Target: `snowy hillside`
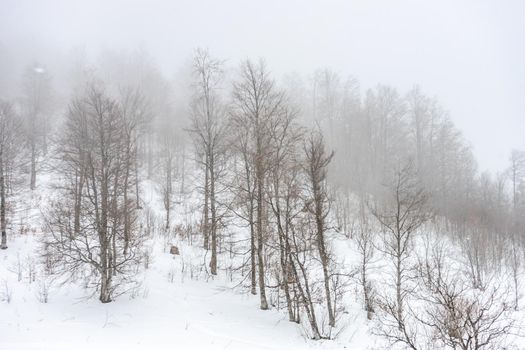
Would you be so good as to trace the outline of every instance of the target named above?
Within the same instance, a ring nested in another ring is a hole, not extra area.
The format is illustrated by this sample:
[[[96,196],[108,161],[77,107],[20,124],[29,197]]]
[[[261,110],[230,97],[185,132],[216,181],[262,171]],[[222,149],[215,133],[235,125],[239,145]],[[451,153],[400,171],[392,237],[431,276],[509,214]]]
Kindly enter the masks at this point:
[[[518,72],[496,66],[524,60],[503,60],[504,44],[518,31],[488,26],[486,18],[468,18],[455,3],[452,11],[407,2],[407,9],[393,11],[399,1],[369,5],[369,1],[302,2],[286,8],[283,2],[78,0],[74,1],[0,0],[0,245],[0,350],[228,349],[233,350],[525,350],[525,153],[515,141],[524,139],[516,116],[508,113],[520,90],[491,75]],[[503,4],[483,6],[491,16],[501,14]],[[486,170],[480,166],[496,156],[498,168]],[[491,50],[477,50],[466,41],[485,45],[494,44]],[[402,35],[408,46],[395,44]]]
[[[381,349],[389,347],[383,339],[374,335],[375,321],[367,321],[357,281],[349,286],[344,303],[345,313],[340,320],[340,330],[333,340],[309,340],[307,326],[288,322],[283,306],[273,305],[270,311],[261,311],[258,307],[258,297],[249,294],[248,289],[231,270],[232,264],[226,251],[220,254],[221,269],[218,276],[212,276],[203,262],[207,260],[207,252],[196,243],[190,244],[187,239],[157,232],[146,242],[148,258],[136,279],[137,283],[111,303],[105,304],[99,302],[94,291],[83,284],[81,279],[75,283],[65,281],[59,276],[46,276],[40,255],[42,218],[40,214],[52,193],[53,176],[42,176],[41,188],[34,192],[24,191],[17,198],[16,213],[11,228],[19,233],[10,236],[8,250],[0,250],[0,329],[2,349],[24,350],[87,349],[112,349],[116,346],[131,349],[164,349],[173,348],[192,349],[287,350],[310,349]],[[157,184],[146,180],[142,185],[145,207],[154,222],[163,220],[161,201]],[[350,269],[358,265],[355,241],[344,239],[338,239],[333,242],[338,256],[349,257],[345,264]],[[183,204],[175,208],[175,224],[193,217],[193,193],[188,193],[184,198]],[[379,273],[387,262],[386,257],[378,257],[374,262],[373,277],[378,280],[389,278]],[[180,255],[171,255],[169,249],[173,244],[179,248]],[[517,338],[510,342],[516,350],[522,341]]]
[[[115,303],[102,304],[81,283],[61,283],[60,276],[56,279],[45,277],[38,254],[40,233],[38,213],[50,192],[48,184],[42,184],[42,189],[31,195],[26,191],[16,208],[24,215],[26,225],[35,228],[29,232],[10,236],[8,250],[0,250],[0,329],[2,349],[24,350],[87,349],[111,349],[116,347],[130,349],[259,349],[263,350],[334,349],[368,349],[374,341],[369,335],[365,314],[356,303],[344,331],[337,339],[318,342],[308,340],[302,326],[287,321],[285,313],[274,308],[268,311],[259,310],[257,296],[252,296],[223,270],[215,279],[201,267],[205,251],[177,238],[168,239],[162,236],[152,237],[148,242],[150,260],[148,268],[143,271],[138,279],[141,283],[119,297]],[[154,208],[160,200],[153,184],[146,183],[145,201]],[[169,248],[172,243],[179,247],[181,255],[170,255]],[[177,212],[176,217],[185,217],[182,205]],[[20,227],[16,220],[13,227]],[[48,177],[43,177],[44,181],[50,181]]]

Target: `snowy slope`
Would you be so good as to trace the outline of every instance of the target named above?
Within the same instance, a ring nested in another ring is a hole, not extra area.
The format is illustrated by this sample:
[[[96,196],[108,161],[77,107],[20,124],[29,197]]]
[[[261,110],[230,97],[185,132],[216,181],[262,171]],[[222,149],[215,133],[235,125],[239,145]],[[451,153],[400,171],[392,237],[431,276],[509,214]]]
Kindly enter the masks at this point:
[[[15,219],[10,226],[9,249],[0,251],[0,349],[113,349],[117,348],[136,349],[287,349],[367,349],[375,339],[369,335],[365,315],[356,301],[342,320],[344,330],[337,340],[315,341],[306,339],[302,326],[288,322],[284,310],[259,311],[259,297],[251,295],[235,281],[230,281],[227,272],[222,269],[214,280],[203,269],[204,250],[180,240],[170,240],[157,235],[149,240],[151,263],[137,278],[142,284],[108,304],[101,304],[92,290],[84,287],[81,282],[65,283],[45,277],[37,255],[41,233],[42,215],[49,197],[53,192],[50,178],[42,177],[40,188],[32,194],[26,192],[16,198]],[[146,206],[161,218],[162,208],[152,183],[145,183],[143,197]],[[188,220],[187,215],[195,215],[195,209],[187,205],[180,205],[176,216],[181,220]],[[172,242],[180,247],[181,255],[170,255],[168,249]],[[43,294],[47,289],[49,294],[47,303],[43,302]],[[219,257],[219,261],[228,259]]]
[[[309,341],[303,326],[288,322],[285,310],[280,310],[274,305],[270,311],[260,311],[258,296],[251,296],[239,280],[238,272],[233,279],[228,268],[232,260],[226,251],[219,255],[219,276],[213,277],[204,269],[209,258],[198,242],[192,243],[177,236],[155,233],[147,241],[150,263],[135,278],[141,283],[109,304],[100,303],[93,291],[82,284],[82,279],[72,282],[61,283],[60,276],[52,278],[46,277],[38,252],[42,251],[39,241],[45,208],[54,192],[49,174],[40,178],[40,187],[33,193],[26,191],[11,200],[10,207],[14,217],[9,226],[9,249],[0,251],[0,350],[113,349],[117,348],[134,349],[283,349],[386,349],[384,340],[372,334],[373,321],[367,321],[362,305],[361,287],[356,283],[349,283],[343,303],[346,310],[338,321],[338,334],[335,340]],[[146,181],[142,184],[143,192],[144,214],[161,226],[164,213],[159,195],[154,182]],[[194,191],[177,199],[173,225],[198,220],[198,211],[196,207],[197,195]],[[357,265],[358,256],[352,239],[333,239],[333,246],[345,271],[350,273]],[[389,277],[379,274],[388,262],[378,254],[370,272],[380,289]],[[525,339],[513,338],[511,342],[515,349],[525,348]],[[181,255],[169,255],[170,244],[177,244]],[[523,312],[519,311],[515,316],[519,324],[523,324]],[[43,300],[47,292],[47,303]]]
[[[354,349],[365,349],[365,343],[361,346],[344,336],[335,341],[314,342],[303,338],[300,326],[287,322],[285,314],[275,310],[259,311],[257,298],[237,289],[232,289],[226,281],[220,279],[207,281],[191,277],[189,262],[185,262],[186,271],[182,271],[182,261],[192,254],[196,259],[200,259],[194,248],[186,245],[181,246],[182,256],[171,256],[158,241],[153,250],[154,260],[146,273],[141,287],[109,304],[102,304],[95,298],[89,298],[89,291],[77,285],[51,286],[48,304],[38,301],[40,287],[38,279],[29,283],[26,268],[19,283],[14,269],[20,256],[24,266],[36,245],[33,233],[10,241],[10,249],[0,252],[0,288],[3,294],[6,283],[12,294],[10,302],[3,301],[0,305],[0,319],[1,349],[70,349],[74,343],[76,349],[110,349],[115,343],[128,349],[140,348],[155,349],[171,348],[214,349],[301,349],[309,348],[338,349],[348,346]],[[352,334],[356,340],[363,340],[369,337]]]

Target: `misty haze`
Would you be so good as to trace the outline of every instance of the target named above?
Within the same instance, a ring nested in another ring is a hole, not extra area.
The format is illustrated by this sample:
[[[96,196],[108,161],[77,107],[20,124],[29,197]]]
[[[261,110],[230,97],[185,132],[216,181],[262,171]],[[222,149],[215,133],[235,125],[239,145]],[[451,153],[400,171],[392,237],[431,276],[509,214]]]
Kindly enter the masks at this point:
[[[0,349],[228,349],[232,350],[367,349],[458,350],[525,349],[525,5],[519,0],[418,1],[414,0],[288,1],[0,0]]]

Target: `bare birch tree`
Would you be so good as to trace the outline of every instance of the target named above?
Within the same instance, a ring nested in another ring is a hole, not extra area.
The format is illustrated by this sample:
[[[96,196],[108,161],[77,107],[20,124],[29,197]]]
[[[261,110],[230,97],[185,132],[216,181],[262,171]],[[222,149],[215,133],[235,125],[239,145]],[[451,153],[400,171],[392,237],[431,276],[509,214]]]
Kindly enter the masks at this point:
[[[426,205],[427,196],[421,187],[415,174],[411,160],[395,172],[393,181],[386,189],[384,201],[380,208],[373,208],[372,213],[384,229],[383,242],[379,249],[392,259],[394,270],[395,298],[393,302],[386,300],[382,301],[382,307],[390,316],[394,317],[401,332],[405,333],[405,322],[404,303],[407,293],[406,282],[408,278],[408,269],[407,260],[410,256],[413,237],[417,229],[426,222],[429,216]]]
[[[160,151],[161,153],[161,171],[163,179],[161,181],[161,192],[164,208],[166,212],[165,229],[169,231],[172,220],[171,216],[174,202],[173,196],[175,191],[174,188],[174,183],[176,172],[175,166],[176,158],[176,137],[171,130],[163,132]]]
[[[304,149],[306,160],[306,172],[308,180],[308,195],[306,203],[307,210],[315,217],[316,235],[316,242],[322,267],[324,282],[326,303],[329,317],[329,326],[335,327],[335,311],[332,299],[332,292],[333,288],[330,285],[331,275],[330,270],[330,253],[328,248],[326,235],[328,230],[328,217],[330,213],[330,199],[328,194],[327,181],[327,173],[328,167],[335,153],[326,151],[322,134],[318,131],[313,131],[305,142]]]
[[[195,91],[192,103],[192,118],[190,131],[194,137],[196,147],[201,155],[204,173],[204,195],[203,216],[204,246],[207,250],[211,238],[211,251],[210,270],[213,275],[217,275],[217,246],[218,242],[217,235],[219,221],[217,195],[217,182],[220,175],[219,165],[225,153],[226,122],[225,111],[219,92],[223,77],[222,62],[211,57],[206,50],[200,49],[196,51],[193,63],[193,71],[195,79],[194,87]]]
[[[257,64],[248,60],[242,63],[240,69],[240,78],[234,83],[233,90],[232,123],[242,136],[238,139],[247,141],[243,147],[245,151],[244,158],[245,168],[250,171],[254,182],[253,194],[255,207],[254,212],[254,230],[256,245],[256,253],[253,246],[251,254],[257,257],[258,279],[260,299],[260,309],[265,310],[269,308],[266,296],[264,250],[267,233],[264,224],[266,220],[265,199],[265,186],[268,176],[270,155],[272,151],[270,127],[285,111],[285,103],[284,94],[276,88],[274,81],[270,78],[269,73],[263,61],[259,61]]]

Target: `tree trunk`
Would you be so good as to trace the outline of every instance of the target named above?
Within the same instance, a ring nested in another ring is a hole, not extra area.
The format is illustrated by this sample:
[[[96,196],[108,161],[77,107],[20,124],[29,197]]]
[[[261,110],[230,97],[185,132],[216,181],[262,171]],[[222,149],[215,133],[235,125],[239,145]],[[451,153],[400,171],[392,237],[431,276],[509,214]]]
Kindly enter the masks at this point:
[[[317,230],[317,242],[320,258],[322,265],[326,300],[329,319],[329,325],[334,328],[335,324],[335,317],[331,299],[330,284],[330,278],[328,270],[328,264],[329,260],[327,255],[324,237],[324,223],[321,192],[319,183],[318,183],[316,174],[312,174],[314,192],[315,210],[315,215]]]
[[[250,250],[251,272],[250,270],[251,276],[251,294],[256,296],[257,292],[256,285],[257,285],[256,276],[256,239],[254,223],[254,202],[252,196],[250,192],[250,199],[249,218],[250,224],[249,222],[250,228]]]
[[[149,133],[147,137],[147,179],[151,179],[153,171],[153,145],[151,133]]]
[[[204,195],[204,200],[203,217],[204,215],[203,224],[204,243],[203,245],[204,249],[209,250],[209,181],[210,183],[209,174],[209,156],[206,151],[205,162],[205,172]]]
[[[401,265],[402,263],[400,254],[398,254],[396,258],[396,292],[397,310],[397,314],[399,326],[401,329],[403,320],[402,289],[401,291],[402,283],[402,276]]]
[[[294,316],[292,301],[290,295],[290,288],[289,284],[292,277],[289,270],[290,270],[289,266],[292,262],[287,259],[289,253],[289,249],[287,249],[287,244],[285,243],[286,237],[283,237],[282,229],[279,229],[280,260],[282,273],[283,273],[282,280],[281,282],[283,286],[289,319],[290,322],[295,322],[295,314]],[[281,227],[280,219],[281,218],[277,217],[278,222],[278,226]]]
[[[30,189],[35,191],[36,187],[36,146],[34,141],[32,141],[31,144],[31,160],[30,179]]]
[[[172,158],[171,153],[167,154],[166,167],[166,178],[164,198],[166,213],[166,222],[165,229],[169,231],[170,225],[171,202],[172,190]],[[166,152],[172,152],[169,150]]]
[[[108,303],[112,301],[111,296],[112,279],[112,275],[109,271],[109,269],[107,266],[103,266],[101,270],[101,284],[99,300],[103,303]],[[101,259],[101,263],[103,262],[107,263],[107,259],[105,258]]]
[[[288,238],[283,228],[281,217],[280,197],[279,195],[280,183],[278,174],[274,174],[274,192],[275,204],[273,208],[277,223],[279,242],[279,246],[280,262],[282,274],[282,279],[281,283],[284,290],[285,297],[289,319],[290,322],[295,322],[295,314],[294,316],[292,301],[290,295],[290,288],[289,284],[292,277],[289,265],[293,262],[287,260],[290,253]],[[287,217],[284,222],[288,222]]]
[[[259,282],[260,302],[260,306],[261,310],[268,310],[268,305],[265,290],[265,280],[264,253],[264,248],[263,217],[263,183],[261,165],[259,164],[256,166],[259,168],[257,172],[257,221],[256,225],[257,233],[257,250],[258,262]],[[258,158],[257,162],[259,163],[263,160],[259,159]]]
[[[138,161],[138,156],[136,153],[135,158],[136,156],[135,167],[135,187],[136,203],[136,207],[137,209],[141,209],[140,202],[139,180],[139,176]]]
[[[132,148],[131,141],[131,136],[128,136],[127,141],[128,143],[126,149],[126,155],[125,172],[123,188],[124,216],[124,250],[123,248],[124,255],[126,255],[129,247],[129,216],[128,209],[129,211],[128,202],[129,179],[131,171],[131,146]]]
[[[513,274],[514,290],[515,297],[514,308],[515,311],[518,311],[519,307],[519,302],[518,279],[518,275],[517,270],[514,270]]]
[[[77,183],[75,189],[76,191],[75,196],[74,219],[74,232],[75,236],[79,234],[80,230],[81,211],[82,199],[82,195],[84,179],[84,168],[83,159],[81,156],[81,163],[80,168],[76,177]]]
[[[217,275],[217,219],[216,214],[215,191],[215,186],[214,155],[210,152],[210,164],[209,168],[210,172],[210,201],[211,223],[211,255],[210,268],[213,275]]]
[[[182,154],[181,177],[181,183],[180,192],[183,196],[185,193],[185,158],[186,160],[185,153],[185,147],[183,143],[182,148]]]
[[[3,152],[0,152],[0,218],[1,238],[1,242],[0,249],[7,249],[7,241],[6,224],[5,201],[6,197],[5,184],[4,169]]]
[[[246,185],[248,196],[249,203],[248,204],[248,216],[250,231],[250,260],[251,268],[250,272],[251,282],[251,295],[257,295],[256,259],[256,237],[254,221],[254,214],[255,210],[254,205],[254,191],[251,180],[249,165],[246,153],[243,153],[246,181]]]
[[[364,301],[365,305],[365,309],[367,312],[367,319],[370,320],[372,319],[372,315],[373,311],[372,304],[370,297],[369,290],[366,267],[367,265],[366,256],[363,254],[361,277],[361,281],[363,288]]]
[[[302,265],[297,256],[296,257],[297,265],[299,266],[304,280],[304,289],[303,287],[296,268],[292,262],[292,268],[297,281],[297,285],[304,307],[306,313],[308,318],[313,335],[313,339],[317,340],[321,339],[321,335],[318,327],[314,307],[312,302],[310,289],[306,272],[303,265]]]

